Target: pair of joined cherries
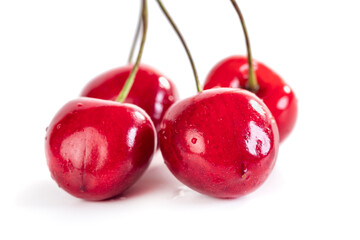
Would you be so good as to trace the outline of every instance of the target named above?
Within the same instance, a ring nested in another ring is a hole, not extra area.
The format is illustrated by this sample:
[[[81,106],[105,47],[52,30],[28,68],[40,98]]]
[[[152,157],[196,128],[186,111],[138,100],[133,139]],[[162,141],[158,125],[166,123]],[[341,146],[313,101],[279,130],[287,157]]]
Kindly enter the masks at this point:
[[[143,35],[136,63],[109,71],[92,80],[84,89],[80,98],[71,101],[61,108],[48,127],[45,143],[47,162],[52,176],[59,186],[76,197],[88,200],[102,200],[111,198],[124,192],[140,178],[149,165],[158,145],[169,169],[184,184],[201,193],[220,198],[235,198],[250,193],[256,189],[267,179],[275,164],[280,142],[287,137],[295,124],[297,111],[297,101],[291,88],[275,73],[263,64],[251,61],[247,57],[236,56],[223,60],[211,71],[206,80],[203,92],[196,78],[199,93],[192,97],[178,101],[178,95],[175,85],[166,77],[148,66],[139,65],[146,37],[147,23],[147,7],[146,0],[142,0],[142,17]],[[256,88],[248,88],[250,75],[256,78]],[[157,1],[168,18],[170,18],[160,0]],[[170,21],[176,31],[176,25]],[[190,53],[186,52],[192,61]],[[192,63],[195,76],[196,71]]]

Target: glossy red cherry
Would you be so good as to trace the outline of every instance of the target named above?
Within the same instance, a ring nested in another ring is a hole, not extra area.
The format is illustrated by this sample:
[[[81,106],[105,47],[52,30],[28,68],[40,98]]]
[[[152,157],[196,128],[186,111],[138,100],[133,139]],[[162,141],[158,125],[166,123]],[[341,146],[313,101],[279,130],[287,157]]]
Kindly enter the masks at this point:
[[[254,60],[253,59],[255,73],[259,85],[259,89],[256,93],[257,96],[263,100],[272,113],[277,123],[280,136],[280,141],[284,140],[294,128],[297,116],[297,100],[293,91],[282,79],[282,78],[269,68],[263,64]],[[245,88],[248,80],[248,62],[246,57],[242,56],[234,56],[223,60],[212,69],[205,81],[204,89],[209,89],[218,87]]]
[[[150,117],[140,108],[131,104],[123,104],[115,102],[89,98],[79,98],[68,103],[56,114],[48,128],[45,143],[45,148],[48,166],[53,178],[61,188],[76,197],[88,200],[102,200],[110,198],[122,193],[138,180],[149,165],[155,150],[156,140],[156,133]]]
[[[174,102],[178,100],[178,94],[174,84],[166,77],[162,74],[145,65],[140,65],[136,75],[135,80],[125,102],[134,104],[145,110],[149,115],[154,123],[156,129],[158,129],[162,118],[166,111]],[[87,84],[81,94],[83,96],[108,100],[113,100],[115,101],[120,92],[132,69],[131,65],[127,66],[121,67],[106,72],[92,80],[89,84]]]
[[[219,88],[204,91],[192,97],[177,102],[167,111],[162,122],[160,132],[160,148],[166,164],[172,173],[182,182],[189,187],[201,193],[220,198],[235,198],[250,193],[259,187],[267,178],[274,166],[278,152],[279,142],[278,130],[274,118],[263,102],[249,91],[239,89]]]

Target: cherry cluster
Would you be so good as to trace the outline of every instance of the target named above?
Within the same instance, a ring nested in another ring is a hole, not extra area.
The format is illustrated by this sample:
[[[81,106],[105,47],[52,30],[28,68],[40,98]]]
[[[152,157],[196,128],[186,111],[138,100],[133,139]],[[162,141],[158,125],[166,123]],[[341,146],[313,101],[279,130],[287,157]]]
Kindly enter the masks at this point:
[[[247,57],[237,56],[230,57],[222,61],[213,68],[205,81],[203,90],[199,83],[195,66],[188,48],[176,25],[160,0],[157,2],[183,43],[193,69],[198,94],[180,101],[174,83],[162,74],[140,63],[146,39],[148,21],[147,0],[142,0],[142,13],[139,23],[138,34],[142,28],[142,37],[136,61],[133,65],[130,56],[129,65],[111,70],[95,78],[86,85],[79,98],[69,102],[59,110],[48,127],[45,140],[45,149],[48,166],[52,177],[62,189],[76,197],[88,200],[105,200],[121,194],[135,183],[147,169],[155,152],[160,147],[165,163],[174,176],[187,186],[201,193],[220,198],[236,198],[254,191],[267,179],[275,164],[280,143],[288,136],[295,124],[297,113],[297,100],[292,90],[278,75],[265,65],[252,59],[249,39],[243,17],[235,0],[230,0],[240,18],[247,45]]]

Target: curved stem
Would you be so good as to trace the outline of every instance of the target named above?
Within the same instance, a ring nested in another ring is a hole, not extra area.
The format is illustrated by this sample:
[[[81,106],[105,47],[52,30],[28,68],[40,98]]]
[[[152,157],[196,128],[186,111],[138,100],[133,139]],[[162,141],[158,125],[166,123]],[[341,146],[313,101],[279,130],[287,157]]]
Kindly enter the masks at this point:
[[[234,7],[240,19],[242,26],[246,42],[247,52],[248,63],[249,67],[248,72],[248,79],[247,86],[250,91],[255,92],[259,89],[259,87],[256,76],[254,70],[251,51],[250,42],[247,30],[244,19],[239,7],[236,2],[235,0],[230,0]]]
[[[166,16],[168,20],[177,34],[179,38],[182,43],[183,47],[184,47],[192,67],[193,72],[195,80],[196,86],[198,92],[201,92],[202,90],[199,80],[195,65],[192,57],[188,47],[183,37],[175,23],[164,6],[161,1],[162,0],[157,0],[158,3],[165,16]]]
[[[146,39],[148,23],[148,21],[147,0],[142,0],[142,37],[140,46],[137,58],[134,66],[133,67],[131,72],[122,89],[116,101],[118,102],[122,102],[125,100],[129,93],[133,84],[141,59]]]
[[[135,50],[137,40],[138,40],[141,28],[142,22],[142,7],[141,9],[137,25],[135,34],[133,40],[130,53],[129,54],[128,60],[128,64],[131,64]]]

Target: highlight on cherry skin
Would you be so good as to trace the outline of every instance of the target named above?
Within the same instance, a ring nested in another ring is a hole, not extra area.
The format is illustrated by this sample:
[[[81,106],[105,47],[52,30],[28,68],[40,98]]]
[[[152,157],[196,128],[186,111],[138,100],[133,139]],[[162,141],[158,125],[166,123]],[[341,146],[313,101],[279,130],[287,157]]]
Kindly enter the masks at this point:
[[[87,200],[104,200],[118,195],[122,193],[137,181],[147,168],[155,151],[156,141],[156,131],[150,117],[141,109],[134,105],[89,98],[79,98],[64,105],[55,116],[48,127],[45,140],[45,149],[48,166],[52,176],[59,186],[73,196]]]
[[[298,107],[297,99],[291,87],[277,74],[265,65],[263,63],[253,60],[255,74],[259,85],[259,89],[255,94],[261,99],[262,99],[271,112],[275,119],[278,126],[281,142],[288,137],[288,136],[293,129],[296,123]],[[220,87],[238,88],[247,89],[248,73],[248,61],[246,56],[232,56],[221,61],[211,70],[207,77],[204,85],[204,89],[208,89]]]
[[[157,130],[159,129],[161,120],[168,108],[179,99],[177,90],[174,84],[165,76],[147,65],[140,64],[132,87],[127,97],[124,102],[134,104],[144,109],[151,118]],[[86,85],[81,94],[81,96],[96,98],[115,101],[128,77],[132,69],[132,65],[116,68],[102,74],[91,81]]]
[[[176,178],[189,187],[201,193],[218,198],[236,198],[253,192],[267,179],[275,164],[279,146],[279,135],[276,123],[271,113],[263,101],[250,92],[242,89],[222,88],[206,90],[192,97],[177,102],[166,113],[161,124],[159,135],[160,147],[165,163]]]

